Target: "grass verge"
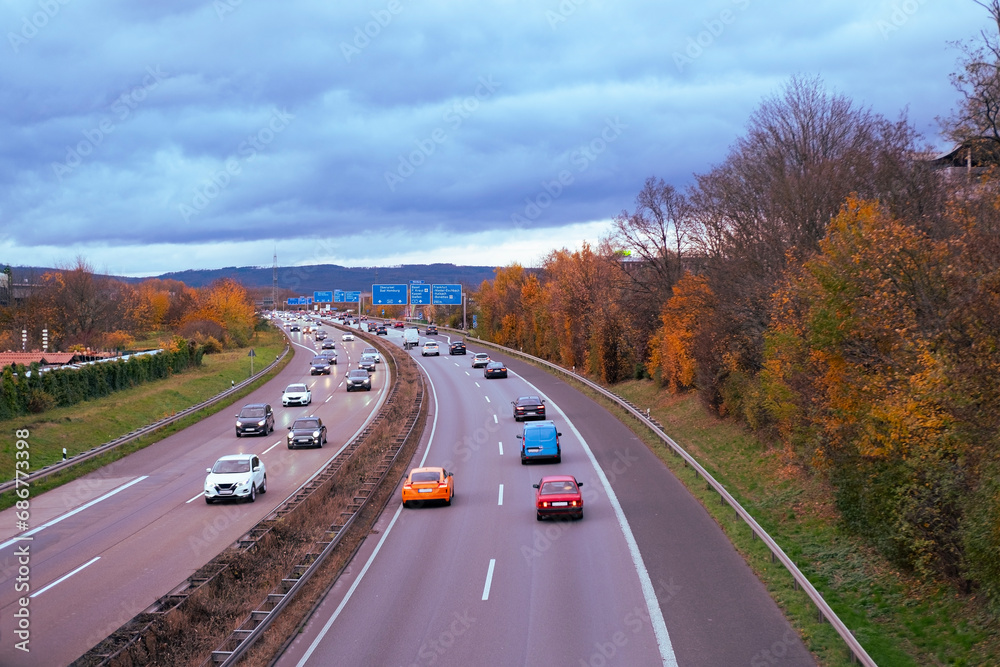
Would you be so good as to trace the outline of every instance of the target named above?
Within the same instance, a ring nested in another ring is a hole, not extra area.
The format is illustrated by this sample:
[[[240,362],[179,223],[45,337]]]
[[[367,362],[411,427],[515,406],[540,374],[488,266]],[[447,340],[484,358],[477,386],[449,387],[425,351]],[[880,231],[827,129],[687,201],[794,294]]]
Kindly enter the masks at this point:
[[[33,471],[61,460],[64,447],[68,456],[76,455],[215,396],[250,375],[248,347],[205,356],[203,364],[162,380],[151,382],[102,398],[0,422],[0,433],[8,434],[0,445],[0,480],[13,480],[15,468],[15,430],[26,429],[30,432],[30,466]],[[223,401],[107,453],[32,483],[33,496],[77,478],[140,449],[229,406],[264,383],[290,360],[290,355],[270,373],[233,395],[233,401]],[[252,347],[255,351],[255,371],[263,367],[284,350],[285,338],[281,332],[272,329],[258,332]],[[0,495],[0,510],[10,507],[16,499],[11,492]]]
[[[642,408],[650,407],[651,415],[664,426],[664,431],[689,452],[741,503],[799,567],[881,667],[904,667],[930,665],[1000,665],[1000,631],[981,600],[960,593],[947,582],[925,581],[900,571],[860,539],[842,531],[831,488],[823,476],[798,465],[792,456],[759,442],[732,423],[708,415],[694,394],[676,396],[660,390],[650,381],[630,381],[614,386],[614,392]],[[792,578],[779,563],[771,563],[769,551],[707,484],[646,427],[606,399],[588,391],[623,420],[659,456],[712,515],[763,582],[821,665],[850,665],[847,650],[831,626],[818,621],[816,610],[803,591],[793,589]]]

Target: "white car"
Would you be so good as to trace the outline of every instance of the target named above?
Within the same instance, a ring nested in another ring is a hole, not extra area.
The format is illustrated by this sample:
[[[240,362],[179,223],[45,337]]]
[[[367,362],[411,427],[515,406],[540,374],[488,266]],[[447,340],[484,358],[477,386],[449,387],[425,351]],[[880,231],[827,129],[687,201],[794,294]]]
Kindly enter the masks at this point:
[[[356,339],[355,338],[353,333],[347,332],[342,335],[342,341],[353,341]]]
[[[211,504],[217,500],[240,499],[254,502],[258,493],[266,493],[267,483],[265,466],[258,456],[250,454],[236,454],[221,457],[212,468],[206,469],[207,474],[204,485],[204,497],[207,504]]]
[[[287,386],[282,395],[282,405],[286,407],[290,405],[307,405],[311,403],[311,392],[305,384],[292,384]]]
[[[367,347],[362,351],[362,355],[368,355],[373,356],[377,364],[381,362],[381,357],[379,351],[374,347]]]
[[[430,355],[439,356],[439,347],[437,342],[432,341],[428,341],[422,346],[421,356],[428,356]]]
[[[472,368],[486,367],[491,360],[487,353],[477,353],[473,356],[471,364]]]

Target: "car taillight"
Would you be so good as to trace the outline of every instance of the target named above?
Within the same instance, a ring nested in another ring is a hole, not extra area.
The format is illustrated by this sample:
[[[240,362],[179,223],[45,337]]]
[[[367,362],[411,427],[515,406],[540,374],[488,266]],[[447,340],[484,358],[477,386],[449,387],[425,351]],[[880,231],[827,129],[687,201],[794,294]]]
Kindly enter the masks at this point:
[[[547,501],[542,501],[541,506],[544,508],[549,506],[549,502]]]

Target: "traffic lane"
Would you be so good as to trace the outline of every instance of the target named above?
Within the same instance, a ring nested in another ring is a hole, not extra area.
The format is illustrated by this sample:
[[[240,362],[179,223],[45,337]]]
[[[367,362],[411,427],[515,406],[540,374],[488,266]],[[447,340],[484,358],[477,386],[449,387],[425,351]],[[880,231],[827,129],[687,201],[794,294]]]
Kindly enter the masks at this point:
[[[169,452],[161,471],[153,473],[153,482],[145,486],[149,502],[143,502],[143,497],[122,496],[123,503],[101,503],[37,535],[32,555],[32,586],[35,590],[100,555],[103,561],[111,550],[124,540],[133,552],[112,570],[114,581],[99,585],[100,600],[114,603],[112,611],[102,617],[125,621],[185,579],[193,571],[240,536],[291,492],[291,487],[282,490],[285,467],[297,485],[309,477],[331,455],[320,450],[290,452],[262,456],[268,469],[269,493],[236,516],[229,510],[223,515],[220,504],[209,508],[200,500],[205,468],[221,454],[236,449],[258,453],[277,444],[274,434],[265,438],[237,438],[228,427],[224,436],[195,444],[209,454],[193,453],[187,429],[136,454],[146,453],[145,457],[134,455],[93,474],[104,482],[117,469],[135,467],[139,458],[149,458],[153,448]],[[91,614],[82,619],[91,624],[90,629],[67,628],[62,624],[39,624],[37,630],[60,628],[58,635],[45,640],[47,664],[57,664],[60,649],[76,657],[93,645],[95,632],[99,639],[106,635],[106,626],[94,626],[99,616]],[[95,606],[89,595],[75,592],[86,588],[94,574],[102,571],[100,560],[45,594],[46,609],[65,609],[86,600],[87,609]],[[186,481],[174,474],[180,457],[173,455],[182,448],[188,453],[184,458],[199,460],[192,477]],[[9,607],[18,598],[5,588],[0,594],[0,608]],[[126,591],[136,581],[142,582],[137,599],[127,597]],[[187,536],[187,544],[174,543],[174,536]],[[339,407],[357,413],[348,403],[360,403],[349,400]],[[12,637],[8,630],[0,625],[0,636]],[[349,424],[351,420],[348,412],[340,422]],[[233,423],[221,413],[213,417]],[[126,573],[126,583],[114,583]],[[5,661],[4,648],[0,646],[0,659]],[[328,408],[334,416],[341,411]],[[38,649],[31,656],[39,660]],[[200,501],[200,506],[187,500]]]
[[[596,653],[594,638],[608,638],[606,647],[634,665],[661,661],[650,624],[643,624],[643,598],[621,532],[609,506],[592,508],[593,521],[539,524],[535,520],[532,479],[542,466],[521,466],[517,456],[486,446],[494,413],[479,402],[463,372],[452,386],[432,368],[440,406],[452,405],[455,418],[439,420],[428,464],[443,456],[455,471],[457,496],[452,508],[403,509],[367,575],[312,655],[310,664],[369,662],[373,664],[536,664],[540,655],[561,665],[571,655],[587,660]],[[296,664],[336,608],[329,599],[281,664]],[[373,638],[365,631],[377,627],[393,627],[393,636]],[[512,490],[501,499],[498,492],[501,482]],[[488,592],[485,578],[492,560],[493,572]],[[545,473],[568,472],[560,466],[548,466]],[[470,431],[484,434],[470,442]]]
[[[773,646],[780,644],[783,650],[782,665],[815,665],[813,658],[764,587],[710,515],[642,441],[601,406],[561,380],[523,361],[504,358],[510,368],[533,384],[565,413],[586,439],[610,482],[632,527],[654,588],[680,665],[748,664],[769,654]]]

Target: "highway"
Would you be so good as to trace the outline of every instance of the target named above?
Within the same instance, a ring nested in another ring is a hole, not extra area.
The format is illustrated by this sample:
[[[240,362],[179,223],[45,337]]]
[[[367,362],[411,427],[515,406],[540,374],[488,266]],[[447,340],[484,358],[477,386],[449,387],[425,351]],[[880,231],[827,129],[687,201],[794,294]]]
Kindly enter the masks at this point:
[[[340,356],[330,375],[309,376],[309,362],[318,343],[303,333],[289,334],[296,356],[274,379],[230,407],[159,442],[62,487],[30,499],[30,531],[16,540],[14,507],[0,514],[0,665],[46,667],[69,664],[137,614],[185,581],[191,574],[246,533],[324,465],[361,428],[384,398],[386,383],[381,367],[374,375],[372,392],[346,392],[341,383],[368,343],[362,340],[342,343],[338,329],[326,326]],[[259,495],[255,503],[205,503],[201,494],[206,471],[221,455],[246,452],[258,453],[267,468],[267,493]],[[297,416],[318,414],[329,427],[329,443],[321,449],[286,449],[287,428]],[[275,431],[266,437],[235,437],[235,416],[244,403],[269,402],[275,410]],[[311,406],[282,408],[281,391],[292,382],[306,382],[314,393]],[[29,596],[30,652],[18,651],[15,614],[24,596]],[[21,565],[27,568],[25,593],[16,591]]]
[[[816,664],[766,591],[713,520],[644,444],[603,408],[562,381],[530,365],[470,344],[467,357],[447,355],[447,336],[440,335],[442,357],[421,357],[419,347],[411,352],[432,381],[432,423],[412,464],[441,465],[454,472],[456,495],[452,505],[402,510],[397,494],[346,571],[281,658],[280,667],[343,665],[660,665],[703,666]],[[510,401],[526,393],[546,397],[548,413],[563,433],[561,463],[521,465]],[[544,474],[572,474],[584,482],[585,516],[582,521],[535,521],[532,485]],[[510,378],[485,380],[480,369],[471,369],[471,355],[482,350],[508,364]]]

